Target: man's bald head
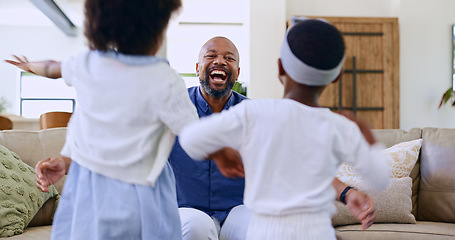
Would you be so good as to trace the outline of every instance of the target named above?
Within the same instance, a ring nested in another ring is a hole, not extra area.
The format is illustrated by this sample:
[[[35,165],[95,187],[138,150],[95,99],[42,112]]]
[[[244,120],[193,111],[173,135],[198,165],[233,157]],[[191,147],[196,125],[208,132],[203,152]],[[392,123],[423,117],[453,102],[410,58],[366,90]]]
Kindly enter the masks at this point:
[[[230,95],[232,87],[237,80],[240,72],[239,61],[239,53],[235,45],[226,37],[217,36],[209,40],[202,46],[196,66],[196,73],[199,78],[201,86],[204,92],[213,97],[220,98]]]
[[[201,59],[209,47],[209,49],[215,45],[223,45],[228,46],[236,57],[237,58],[237,62],[239,62],[239,53],[237,48],[233,42],[229,39],[225,37],[221,36],[217,36],[208,40],[201,48],[199,55],[198,61],[201,61]]]

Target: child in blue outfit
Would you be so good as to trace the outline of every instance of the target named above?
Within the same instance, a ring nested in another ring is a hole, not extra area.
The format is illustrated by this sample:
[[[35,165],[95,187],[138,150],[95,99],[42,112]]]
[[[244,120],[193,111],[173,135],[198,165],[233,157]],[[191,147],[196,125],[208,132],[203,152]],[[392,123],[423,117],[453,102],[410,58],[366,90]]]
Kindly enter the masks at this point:
[[[165,60],[154,56],[161,45],[170,16],[181,6],[180,0],[85,0],[85,33],[90,49],[60,63],[53,61],[30,62],[25,58],[16,57],[16,61],[6,61],[27,71],[47,77],[56,78],[63,77],[66,84],[75,88],[77,96],[77,104],[68,126],[66,142],[61,152],[63,157],[49,158],[42,161],[36,166],[37,186],[44,191],[67,173],[65,184],[53,224],[52,239],[164,239],[168,240],[181,239],[181,229],[176,197],[175,180],[171,169],[167,162],[175,137],[185,125],[199,118],[189,98],[184,82]]]

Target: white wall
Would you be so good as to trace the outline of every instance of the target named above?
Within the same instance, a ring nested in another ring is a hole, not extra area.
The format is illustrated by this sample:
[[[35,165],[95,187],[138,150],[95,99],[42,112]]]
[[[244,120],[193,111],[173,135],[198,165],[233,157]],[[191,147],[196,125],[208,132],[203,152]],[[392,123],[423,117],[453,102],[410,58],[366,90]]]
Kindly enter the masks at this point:
[[[285,14],[286,0],[250,0],[250,17],[249,21],[250,35],[250,80],[247,93],[248,97],[255,99],[262,98],[281,98],[283,94],[283,88],[278,79],[278,62],[280,45],[286,29],[286,18]]]
[[[82,23],[81,17],[82,7],[81,3],[68,4],[62,1],[63,5],[60,5],[79,28],[78,36],[74,37],[68,37],[61,31],[43,14],[32,4],[27,0],[0,0],[0,96],[4,96],[9,101],[10,105],[6,112],[18,114],[19,110],[17,96],[18,91],[17,83],[19,70],[15,67],[4,62],[5,59],[12,59],[11,54],[27,56],[31,60],[45,60],[49,59],[62,60],[84,48],[85,44],[85,40],[80,27]]]
[[[374,17],[399,17],[400,45],[400,128],[407,130],[414,127],[440,127],[455,128],[455,109],[447,106],[437,110],[440,99],[445,90],[451,86],[451,53],[452,49],[451,40],[451,25],[455,23],[455,16],[453,12],[455,8],[455,0],[385,0],[381,1],[377,0],[288,0],[286,7],[286,18],[295,15]]]
[[[344,1],[336,0],[287,0],[287,17],[294,15],[333,16],[369,17],[395,17],[400,0],[342,0]]]
[[[452,44],[451,46],[452,32],[451,27],[455,22],[455,1],[451,0],[434,0],[430,1],[422,0],[402,0],[400,7],[400,16],[399,20],[400,28],[400,128],[407,129],[413,127],[440,127],[455,128],[455,108],[446,106],[438,110],[437,107],[444,91],[448,89],[452,83],[451,70]]]

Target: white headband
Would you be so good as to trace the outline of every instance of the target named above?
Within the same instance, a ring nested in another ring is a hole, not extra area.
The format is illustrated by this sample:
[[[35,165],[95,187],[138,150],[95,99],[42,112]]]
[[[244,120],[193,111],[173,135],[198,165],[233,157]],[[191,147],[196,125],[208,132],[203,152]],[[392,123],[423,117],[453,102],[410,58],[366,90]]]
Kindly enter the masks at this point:
[[[295,81],[299,83],[311,86],[323,86],[327,85],[336,79],[340,73],[345,59],[345,55],[336,68],[327,70],[323,70],[315,68],[306,64],[295,56],[292,52],[288,43],[287,38],[289,30],[288,30],[285,35],[284,39],[282,43],[280,52],[282,65],[287,74]]]

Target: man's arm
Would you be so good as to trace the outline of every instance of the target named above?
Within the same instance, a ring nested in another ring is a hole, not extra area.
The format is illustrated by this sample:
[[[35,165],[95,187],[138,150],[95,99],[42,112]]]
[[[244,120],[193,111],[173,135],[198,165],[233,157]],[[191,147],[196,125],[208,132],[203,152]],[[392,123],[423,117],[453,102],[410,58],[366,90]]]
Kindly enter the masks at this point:
[[[345,203],[348,207],[352,215],[360,221],[362,225],[362,230],[364,230],[373,224],[375,217],[375,203],[368,195],[353,188],[350,188],[345,194]],[[336,192],[336,200],[340,202],[340,197],[343,192],[348,186],[339,180],[340,179],[335,178],[332,183],[332,185]]]
[[[25,56],[21,58],[20,58],[15,55],[12,56],[18,61],[6,60],[4,61],[6,62],[16,66],[25,71],[38,75],[49,78],[57,79],[62,77],[61,72],[61,63],[53,60],[30,62],[28,60]]]

